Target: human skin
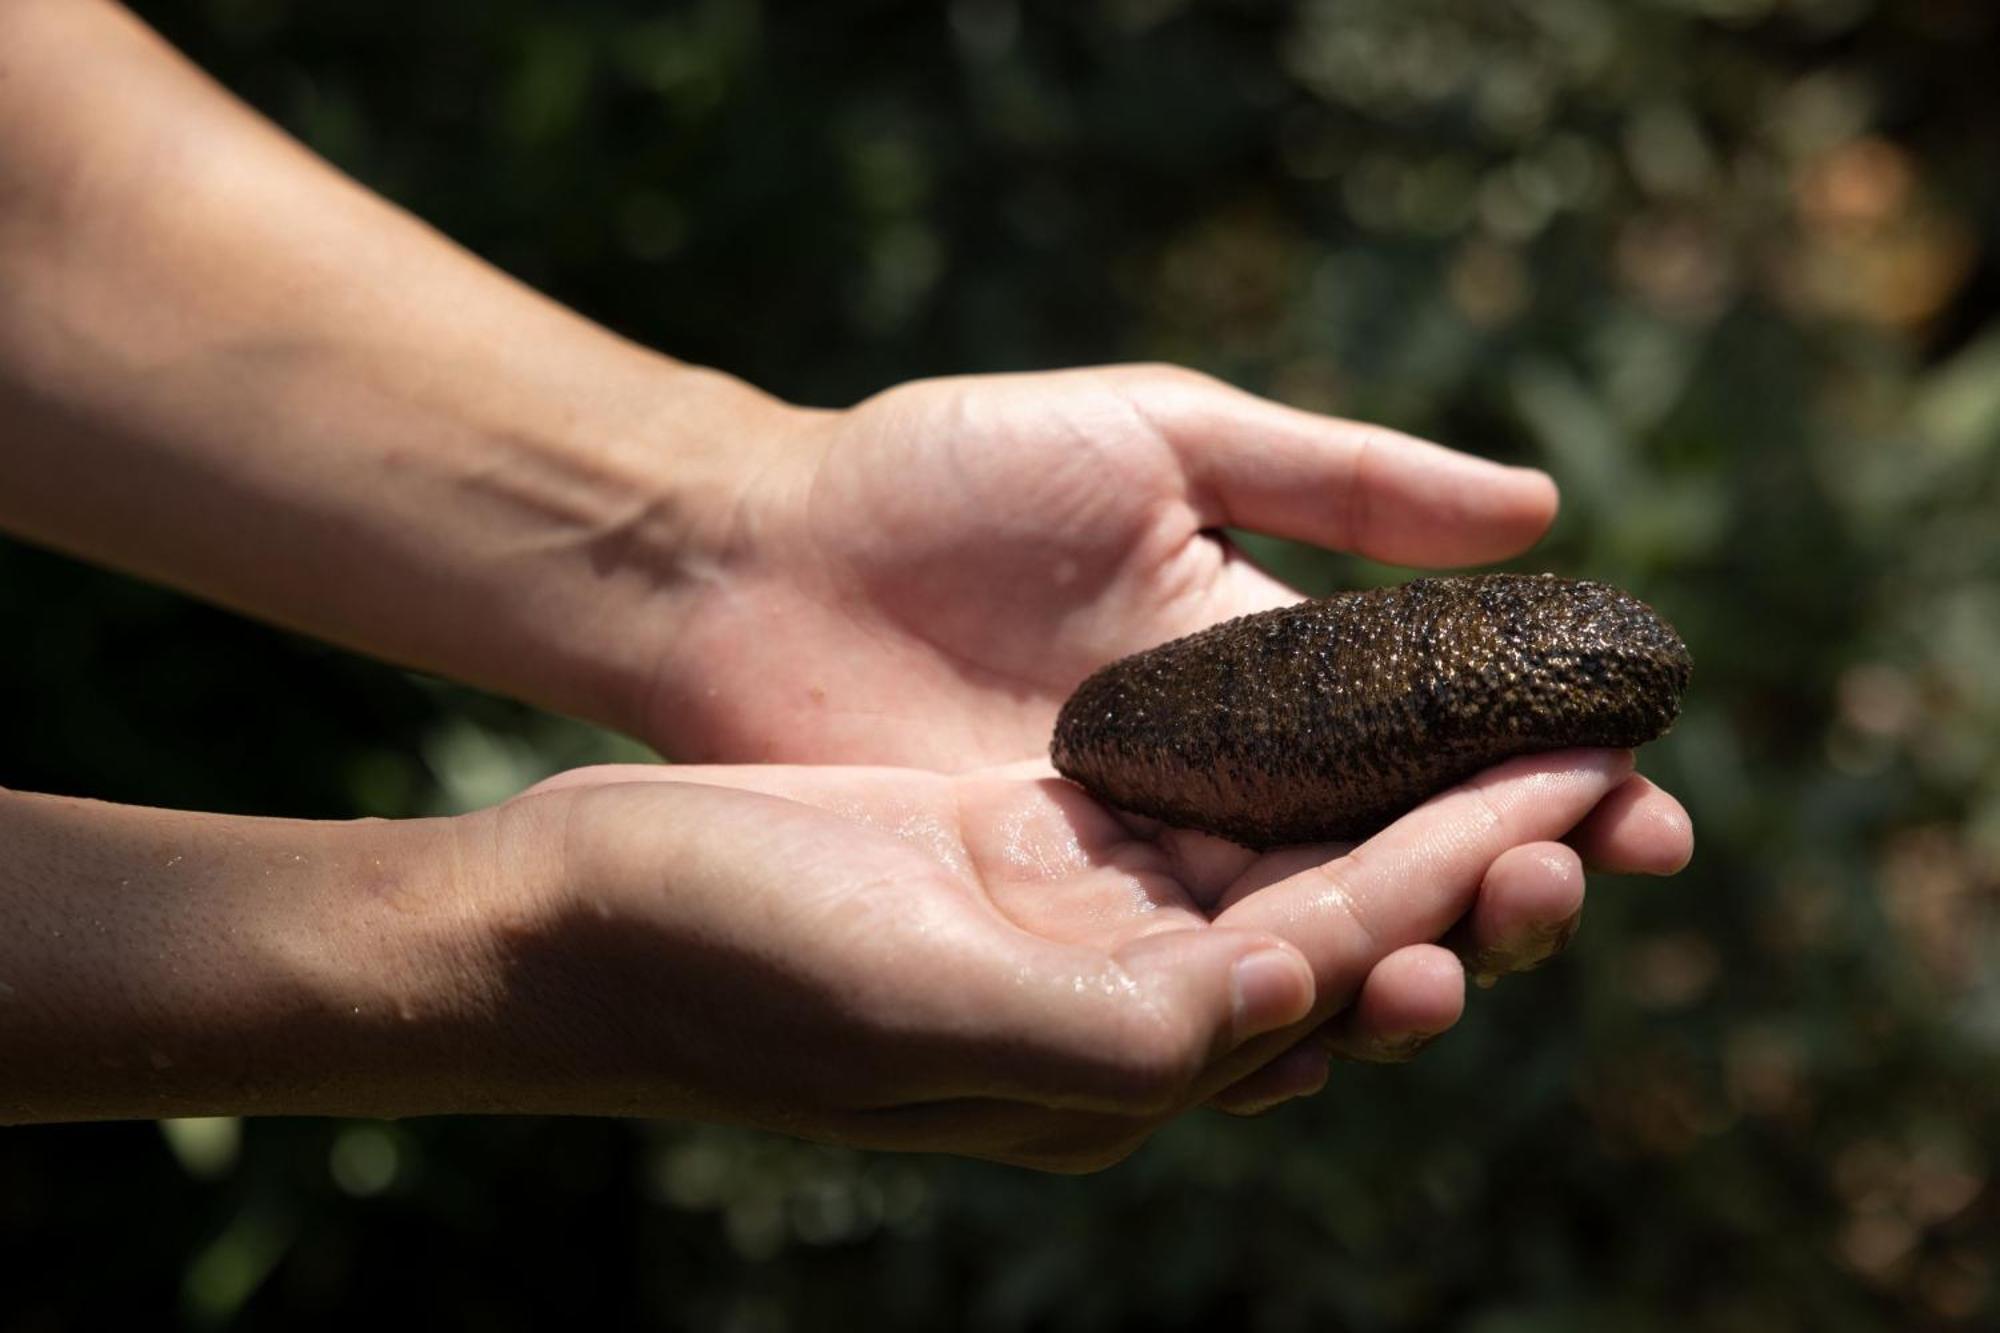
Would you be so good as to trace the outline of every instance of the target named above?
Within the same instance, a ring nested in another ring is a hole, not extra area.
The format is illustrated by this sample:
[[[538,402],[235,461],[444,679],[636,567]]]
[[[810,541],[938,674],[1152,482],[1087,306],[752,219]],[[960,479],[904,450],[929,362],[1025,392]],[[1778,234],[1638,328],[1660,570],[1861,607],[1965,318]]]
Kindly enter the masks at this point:
[[[11,0],[0,22],[0,528],[378,656],[479,684],[639,735],[680,760],[913,766],[958,773],[1040,754],[1060,699],[1102,661],[1295,594],[1242,559],[1216,531],[1240,526],[1413,564],[1469,564],[1516,554],[1544,531],[1557,503],[1551,481],[1388,432],[1274,405],[1185,370],[1145,366],[911,383],[839,412],[805,409],[625,342],[507,278],[318,161],[215,87],[121,9],[95,0]],[[1688,859],[1690,826],[1674,799],[1633,775],[1567,824],[1496,852],[1449,942],[1483,974],[1534,964],[1574,927],[1585,860],[1612,870],[1668,872]],[[1348,1054],[1393,1054],[1457,1016],[1464,980],[1455,956],[1417,944],[1381,959],[1382,977],[1341,1030]],[[1287,1057],[1221,1103],[1241,1108],[1324,1076],[1308,1057]],[[62,825],[79,861],[101,835],[86,812]],[[60,874],[15,884],[22,896],[79,892]],[[738,849],[747,876],[765,850],[754,837]],[[396,971],[358,946],[349,966]]]
[[[56,797],[0,795],[0,901],[0,1049],[8,1052],[0,1121],[275,1112],[392,1116],[449,1112],[656,1115],[745,1124],[858,1146],[957,1153],[1055,1170],[1090,1170],[1120,1159],[1187,1107],[1218,1097],[1254,1109],[1258,1079],[1303,1063],[1324,1077],[1323,1025],[1339,1043],[1395,998],[1395,973],[1436,965],[1434,938],[1465,914],[1513,849],[1541,845],[1579,820],[1630,773],[1629,753],[1575,750],[1513,762],[1426,804],[1361,848],[1299,848],[1262,856],[1133,827],[1064,781],[1026,766],[957,775],[881,767],[624,768],[569,773],[497,809],[445,820],[320,824],[130,809]]]

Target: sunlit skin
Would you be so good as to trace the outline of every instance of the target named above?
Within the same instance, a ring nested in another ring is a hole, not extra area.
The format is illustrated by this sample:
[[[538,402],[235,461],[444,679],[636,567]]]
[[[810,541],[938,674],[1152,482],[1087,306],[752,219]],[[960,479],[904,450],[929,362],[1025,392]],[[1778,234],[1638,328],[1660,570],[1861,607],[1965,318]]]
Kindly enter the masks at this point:
[[[1491,463],[1390,431],[1286,408],[1185,369],[1140,365],[1035,374],[966,377],[905,384],[840,413],[804,414],[779,446],[757,460],[728,526],[701,535],[712,583],[687,599],[643,727],[683,755],[729,752],[794,762],[857,757],[951,769],[1045,753],[1056,708],[1082,678],[1107,661],[1231,617],[1295,601],[1300,596],[1240,556],[1219,532],[1236,526],[1413,566],[1465,566],[1506,558],[1532,547],[1555,517],[1557,492],[1545,473]],[[747,675],[758,686],[717,700],[709,690]]]
[[[0,950],[0,1045],[10,1053],[0,1121],[283,1112],[373,1116],[507,1112],[676,1116],[760,1126],[840,1143],[967,1154],[1055,1170],[1097,1169],[1127,1154],[1173,1116],[1202,1101],[1245,1112],[1320,1084],[1330,1050],[1393,1059],[1456,1018],[1460,991],[1411,1006],[1424,978],[1458,978],[1457,958],[1428,941],[1463,921],[1471,948],[1535,948],[1494,891],[1629,776],[1628,754],[1576,750],[1515,761],[1435,799],[1359,848],[1290,848],[1265,855],[1120,819],[1032,764],[957,776],[877,767],[595,768],[561,776],[498,808],[452,819],[323,823],[196,815],[0,793],[1,885],[14,927]],[[1237,963],[1274,952],[1261,979],[1238,984]]]
[[[955,767],[1044,751],[1056,711],[1075,683],[1103,662],[1231,617],[1297,600],[1298,594],[1241,557],[1217,529],[1240,526],[1415,566],[1458,566],[1505,558],[1533,545],[1555,516],[1556,491],[1544,473],[1496,465],[1393,432],[1293,410],[1174,367],[1133,366],[910,383],[844,412],[808,419],[802,442],[762,474],[735,527],[717,541],[719,576],[676,624],[676,644],[697,649],[662,671],[642,733],[664,738],[680,753],[826,762],[842,758]],[[1507,848],[1469,925],[1452,939],[1487,976],[1542,962],[1572,934],[1584,891],[1578,851],[1603,870],[1669,874],[1689,859],[1692,827],[1677,800],[1635,774],[1576,830],[1569,846]],[[1464,979],[1449,958],[1425,953],[1426,964],[1402,958],[1380,978],[1350,1055],[1407,1051],[1411,1031],[1440,1032],[1459,1013]],[[1308,1087],[1323,1071],[1299,1057],[1264,1086]]]
[[[1198,1101],[1248,1113],[1324,1084],[1330,1055],[1397,1060],[1456,1021],[1464,998],[1459,959],[1432,942],[1458,925],[1460,945],[1498,968],[1534,966],[1560,945],[1547,931],[1581,906],[1582,878],[1574,848],[1554,841],[1630,780],[1629,753],[1570,751],[1513,761],[1433,800],[1361,846],[1301,846],[1258,855],[1219,840],[1115,814],[1034,763],[954,776],[894,769],[776,767],[587,769],[552,779],[522,800],[564,797],[572,885],[618,906],[626,985],[645,1011],[677,1012],[686,978],[654,967],[645,932],[661,931],[660,949],[689,934],[732,936],[746,916],[759,923],[744,945],[790,938],[803,993],[882,1006],[933,1044],[932,1029],[980,1015],[968,1045],[991,1040],[1032,1058],[1020,1069],[945,1044],[935,1067],[909,1066],[921,1085],[892,1115],[836,1114],[811,1129],[850,1142],[924,1147],[926,1133],[950,1138],[952,1150],[1070,1169],[1127,1153],[1171,1115]],[[1278,943],[1303,966],[1295,1011],[1254,1042],[1234,1045],[1225,967],[1263,942]],[[727,871],[728,893],[694,900],[667,893],[660,866],[689,867],[689,836],[663,803],[688,800],[703,785],[694,864],[727,863],[737,833],[761,839],[766,856],[748,877]],[[749,990],[716,1004],[730,1018],[706,1034],[711,1050],[673,1062],[681,1070],[783,1046],[764,1026],[797,1018]],[[754,1088],[732,1088],[730,1113],[751,1119],[798,1112],[799,1081],[783,1069],[759,1108]],[[1114,1002],[1139,998],[1105,982],[1133,975],[1154,999],[1135,1012]],[[1068,1010],[1072,1021],[1044,1026],[1021,1011]],[[1650,850],[1676,855],[1672,830],[1656,829]],[[1079,982],[1112,1006],[1072,1006]],[[994,1074],[1025,1080],[1010,1096],[995,1096]],[[834,1088],[827,1100],[865,1096],[865,1088]],[[1038,1049],[1032,1030],[1062,1035]],[[866,1042],[856,1064],[873,1068]]]
[[[202,1020],[287,1076],[201,1079],[199,1060],[114,1075],[80,1057],[49,1069],[15,1119],[208,1111],[549,1109],[701,1115],[780,1125],[764,1076],[800,1090],[789,1128],[848,1141],[935,1147],[1062,1167],[1110,1160],[1186,1104],[1250,1111],[1320,1086],[1327,1055],[1403,1059],[1459,1016],[1466,979],[1536,966],[1566,942],[1582,904],[1584,867],[1668,874],[1691,854],[1691,827],[1675,799],[1608,759],[1545,758],[1509,768],[1503,817],[1461,792],[1358,849],[1295,849],[1264,856],[1124,818],[1040,769],[1056,707],[1084,674],[1116,656],[1294,597],[1216,534],[1235,526],[1419,567],[1477,565],[1527,550],[1554,518],[1553,481],[1383,430],[1282,407],[1183,369],[1140,366],[914,382],[837,412],[803,408],[625,342],[504,276],[314,158],[206,80],[121,9],[97,0],[16,0],[0,22],[0,528],[363,651],[627,730],[681,761],[755,766],[587,773],[465,821],[311,827],[3,797],[17,858],[1,881],[8,907],[47,927],[0,936],[0,977],[30,1000],[0,1007],[0,1066],[60,1060],[56,1030],[118,1050],[151,1048],[177,982],[113,944],[150,933],[185,939],[214,1006]],[[378,1046],[335,1027],[303,1040],[277,1020],[326,988],[217,945],[229,929],[318,939],[387,876],[441,912],[419,948],[392,929],[343,937],[341,983],[365,998],[423,994],[416,1012],[457,1016],[432,1045],[498,1053],[453,1082],[367,1062]],[[1281,1030],[1227,1053],[1228,963],[1260,942],[1291,950],[1315,980]],[[1140,1045],[1078,979],[1126,976],[1156,1012],[1183,1014],[1174,1056]],[[312,931],[256,891],[273,860],[238,855],[266,845],[315,867]],[[504,831],[525,878],[444,855]],[[704,1064],[696,1013],[745,1023],[729,1060]],[[1395,925],[1355,934],[1360,870]],[[1053,978],[1032,1005],[998,1000],[1000,975]],[[509,1048],[474,1013],[561,1038]],[[163,874],[158,841],[209,849]],[[809,1096],[835,1048],[849,1081]],[[1060,1052],[1018,1071],[994,1052]],[[817,1026],[786,1026],[806,995]]]

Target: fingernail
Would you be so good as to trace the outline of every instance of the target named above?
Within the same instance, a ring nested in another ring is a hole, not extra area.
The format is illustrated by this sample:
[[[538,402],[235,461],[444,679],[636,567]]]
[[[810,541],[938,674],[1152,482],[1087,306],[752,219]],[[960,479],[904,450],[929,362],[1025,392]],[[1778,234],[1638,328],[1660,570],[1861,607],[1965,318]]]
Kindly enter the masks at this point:
[[[1270,948],[1247,955],[1234,964],[1231,976],[1235,1036],[1238,1042],[1297,1023],[1311,1011],[1314,983],[1302,960],[1284,949]]]
[[[1580,910],[1541,935],[1537,942],[1541,953],[1533,965],[1538,966],[1549,961],[1566,950],[1580,928],[1582,912]]]
[[[1489,989],[1501,975],[1533,971],[1546,965],[1563,953],[1580,928],[1581,912],[1560,922],[1526,931],[1513,940],[1482,952],[1466,961],[1476,985]]]
[[[1413,1058],[1439,1035],[1435,1033],[1411,1033],[1382,1040],[1375,1045],[1369,1054],[1372,1060],[1383,1063],[1403,1063]]]
[[[1514,946],[1504,951],[1509,961],[1497,970],[1503,971],[1526,972],[1544,966],[1562,953],[1573,939],[1580,927],[1581,913],[1579,912],[1558,923],[1529,932]]]

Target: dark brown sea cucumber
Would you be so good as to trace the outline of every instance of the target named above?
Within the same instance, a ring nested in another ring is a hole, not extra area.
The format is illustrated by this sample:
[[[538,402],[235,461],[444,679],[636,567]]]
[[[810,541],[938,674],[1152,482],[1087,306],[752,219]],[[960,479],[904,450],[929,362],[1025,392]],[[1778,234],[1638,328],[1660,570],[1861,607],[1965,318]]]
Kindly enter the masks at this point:
[[[1672,725],[1691,674],[1691,657],[1676,631],[1648,605],[1607,584],[1525,574],[1418,579],[1399,586],[1338,595],[1240,618],[1114,662],[1082,682],[1059,715],[1052,750],[1057,769],[1112,805],[1261,849],[1296,842],[1363,839],[1431,795],[1511,756],[1575,746],[1634,747],[1659,737]]]

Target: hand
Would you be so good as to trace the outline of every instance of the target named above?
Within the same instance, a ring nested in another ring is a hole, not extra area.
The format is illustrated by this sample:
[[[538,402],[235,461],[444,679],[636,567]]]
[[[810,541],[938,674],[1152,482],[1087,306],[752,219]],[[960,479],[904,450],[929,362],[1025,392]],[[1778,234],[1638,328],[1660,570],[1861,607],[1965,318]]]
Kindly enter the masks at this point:
[[[1503,953],[1575,906],[1537,858],[1626,779],[1629,754],[1573,751],[1514,761],[1435,799],[1358,848],[1293,848],[1261,856],[1197,835],[1135,827],[1062,780],[1027,766],[955,776],[894,769],[610,768],[564,774],[498,811],[497,867],[552,866],[551,893],[505,932],[509,1000],[493,1026],[526,1051],[506,1063],[546,1071],[508,1109],[696,1115],[870,1147],[946,1151],[1060,1170],[1092,1169],[1123,1158],[1164,1122],[1201,1101],[1249,1111],[1322,1082],[1328,1043],[1356,1053],[1404,1044],[1411,1021],[1431,1032],[1455,1018],[1463,984],[1454,958],[1429,943],[1462,917],[1469,946]],[[1234,981],[1235,964],[1255,956],[1257,969]]]
[[[890,763],[956,770],[1044,755],[1057,708],[1082,677],[1109,661],[1234,616],[1295,601],[1299,595],[1243,560],[1217,531],[1233,525],[1410,565],[1468,565],[1513,555],[1535,542],[1556,513],[1555,487],[1543,473],[1486,462],[1397,434],[1282,407],[1187,370],[1138,366],[1039,374],[949,379],[906,384],[843,412],[806,415],[784,449],[743,455],[760,461],[699,596],[683,614],[636,729],[679,758],[831,763]]]
[[[1412,565],[1463,565],[1508,557],[1535,542],[1555,515],[1556,489],[1543,473],[1494,464],[1394,433],[1283,407],[1190,371],[1155,365],[952,379],[905,384],[845,412],[786,418],[778,445],[745,452],[756,479],[739,485],[732,524],[712,532],[698,593],[676,601],[663,662],[627,727],[681,758],[917,765],[951,771],[1045,755],[1057,708],[1084,676],[1112,659],[1234,616],[1296,601],[1298,594],[1240,557],[1216,529],[1239,526]],[[1634,775],[1591,821],[1577,845],[1601,869],[1668,874],[1692,855],[1691,822],[1673,797]],[[1569,864],[1570,899],[1581,901],[1581,872],[1570,852],[1545,853]],[[1505,961],[1474,956],[1481,972],[1508,971]]]

